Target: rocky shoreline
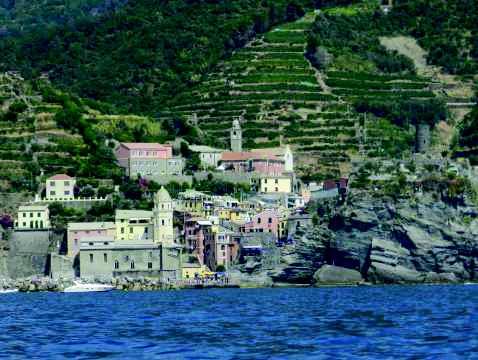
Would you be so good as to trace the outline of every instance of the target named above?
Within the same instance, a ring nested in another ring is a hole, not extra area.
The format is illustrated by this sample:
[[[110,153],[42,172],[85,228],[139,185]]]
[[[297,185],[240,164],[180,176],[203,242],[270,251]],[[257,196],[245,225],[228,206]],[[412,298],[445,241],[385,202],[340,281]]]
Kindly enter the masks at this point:
[[[160,281],[151,279],[113,279],[109,282],[103,281],[100,283],[112,285],[116,290],[129,292],[177,290],[192,289],[231,288],[294,288],[317,287],[340,287],[345,286],[349,287],[360,286],[421,285],[453,285],[474,284],[478,285],[478,282],[465,282],[456,280],[452,281],[429,281],[429,278],[422,282],[380,283],[373,283],[362,280],[357,280],[357,275],[350,273],[349,269],[332,266],[327,266],[327,268],[321,270],[317,276],[317,280],[315,284],[297,284],[280,282],[265,284],[248,282],[243,284],[225,284],[221,285],[217,284],[206,285],[202,284],[195,285],[181,284],[182,285],[161,283]],[[9,279],[0,279],[0,291],[5,290],[17,290],[24,293],[39,292],[61,292],[66,288],[74,284],[72,280],[53,280],[44,276],[43,278],[31,278],[15,280]]]

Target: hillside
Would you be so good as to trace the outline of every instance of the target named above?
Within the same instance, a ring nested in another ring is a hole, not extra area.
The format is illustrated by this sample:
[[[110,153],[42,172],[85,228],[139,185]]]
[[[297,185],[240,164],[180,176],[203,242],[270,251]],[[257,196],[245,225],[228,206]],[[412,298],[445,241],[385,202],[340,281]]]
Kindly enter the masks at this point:
[[[242,46],[256,34],[264,31],[279,23],[296,19],[304,14],[304,9],[310,9],[316,4],[325,4],[329,1],[296,0],[208,1],[157,1],[139,0],[128,2],[114,12],[99,16],[86,15],[79,19],[54,26],[39,26],[18,36],[3,37],[0,41],[0,51],[4,55],[0,61],[0,71],[18,70],[26,77],[33,77],[42,72],[50,71],[50,77],[56,86],[80,96],[111,103],[126,112],[139,111],[153,113],[158,105],[172,96],[198,82],[204,74],[213,69],[219,60],[233,50]],[[40,18],[46,16],[39,7]]]
[[[84,178],[111,179],[119,176],[119,171],[114,165],[111,150],[104,145],[105,139],[112,136],[123,141],[133,141],[148,137],[158,140],[158,137],[163,136],[158,128],[148,118],[114,115],[105,115],[91,107],[95,105],[64,94],[54,89],[45,81],[28,82],[15,73],[0,74],[0,192],[36,191],[40,182],[46,177],[60,172]]]
[[[50,27],[67,24],[81,19],[98,17],[116,10],[127,2],[127,0],[71,0],[67,1],[45,0],[27,1],[29,0],[0,0],[0,36],[11,35],[17,35],[38,29],[42,27]]]

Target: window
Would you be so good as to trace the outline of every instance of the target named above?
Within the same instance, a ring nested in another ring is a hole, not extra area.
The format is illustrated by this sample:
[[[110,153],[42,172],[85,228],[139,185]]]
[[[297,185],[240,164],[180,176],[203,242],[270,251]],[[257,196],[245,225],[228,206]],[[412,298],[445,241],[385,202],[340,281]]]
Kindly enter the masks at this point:
[[[23,213],[23,217],[26,217],[27,216],[26,213]]]
[[[108,262],[108,258],[107,253],[104,253],[104,262],[107,263]]]
[[[153,256],[153,252],[151,250],[149,253],[149,257],[151,260]]]
[[[267,184],[267,179],[264,179],[264,183]]]
[[[117,269],[119,269],[119,264],[118,260],[115,260],[114,264],[114,268]]]
[[[70,185],[69,181],[65,181],[64,184],[65,186],[69,186]]]
[[[145,227],[144,229],[144,233],[147,234],[148,234],[148,227]]]
[[[33,218],[33,213],[30,213],[30,218]]]
[[[89,254],[90,263],[93,263],[93,254]]]
[[[54,191],[50,191],[50,196],[55,196],[56,194],[56,192]]]
[[[33,228],[34,226],[34,225],[33,221],[30,221],[30,228]]]
[[[129,230],[131,231],[129,231],[131,235],[133,233],[133,229],[131,226]]]
[[[130,266],[130,267],[133,271],[135,269],[135,265],[134,261],[131,261]]]
[[[261,218],[259,218],[261,217],[257,218],[257,224],[261,224]]]
[[[166,225],[165,224],[165,220],[163,218],[161,221],[162,226]]]
[[[278,184],[279,182],[279,180],[277,179],[275,179],[275,184]]]
[[[64,191],[64,195],[69,195],[70,193],[70,191],[66,190],[68,191]]]
[[[225,245],[221,245],[221,250],[225,250]]]
[[[93,242],[89,242],[89,245],[92,246],[95,244]]]
[[[91,232],[88,230],[87,229],[86,234],[89,234]]]
[[[50,186],[55,186],[55,182],[53,181],[51,181],[50,184]]]
[[[153,266],[152,262],[148,262],[148,269],[152,269],[152,264]]]
[[[41,213],[37,213],[37,217],[41,217]]]
[[[122,227],[121,230],[121,234],[124,234],[124,227]]]
[[[264,189],[264,192],[267,192],[268,190],[266,186]]]
[[[21,223],[23,224],[23,227],[26,227],[26,222]]]
[[[273,223],[272,222],[272,218],[269,218],[268,221],[269,224]]]

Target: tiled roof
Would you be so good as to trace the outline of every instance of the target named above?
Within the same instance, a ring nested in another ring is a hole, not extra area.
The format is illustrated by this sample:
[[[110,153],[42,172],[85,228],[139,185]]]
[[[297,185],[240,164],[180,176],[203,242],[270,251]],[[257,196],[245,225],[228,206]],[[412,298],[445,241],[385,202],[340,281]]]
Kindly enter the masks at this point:
[[[281,158],[276,156],[268,153],[256,152],[224,152],[222,155],[222,160],[225,161],[236,161],[259,160],[266,160],[279,161],[283,159]]]
[[[172,147],[173,146],[169,144],[149,143],[122,143],[120,144],[129,149],[150,149],[163,150],[163,149]]]
[[[115,226],[114,222],[82,222],[80,223],[68,223],[68,230],[94,230],[107,229],[111,229],[115,227]]]
[[[56,175],[55,175],[49,178],[48,180],[72,180],[73,178],[65,174],[58,174]]]

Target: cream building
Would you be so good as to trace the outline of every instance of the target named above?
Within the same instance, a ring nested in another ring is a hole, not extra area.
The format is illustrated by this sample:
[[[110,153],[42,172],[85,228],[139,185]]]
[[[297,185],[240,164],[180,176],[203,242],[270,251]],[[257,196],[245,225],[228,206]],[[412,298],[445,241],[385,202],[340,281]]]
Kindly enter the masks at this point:
[[[25,205],[19,207],[15,224],[15,228],[18,230],[28,230],[49,229],[51,226],[49,216],[49,210],[47,205]]]
[[[292,193],[293,187],[292,178],[287,176],[268,176],[259,179],[259,185],[258,189],[260,193]]]
[[[76,179],[69,176],[65,174],[59,174],[54,176],[47,179],[46,184],[46,200],[74,200],[74,188],[76,184]]]
[[[153,238],[153,228],[152,223],[153,213],[152,211],[136,210],[116,210],[115,218],[116,236],[116,241],[128,241],[149,240]]]

